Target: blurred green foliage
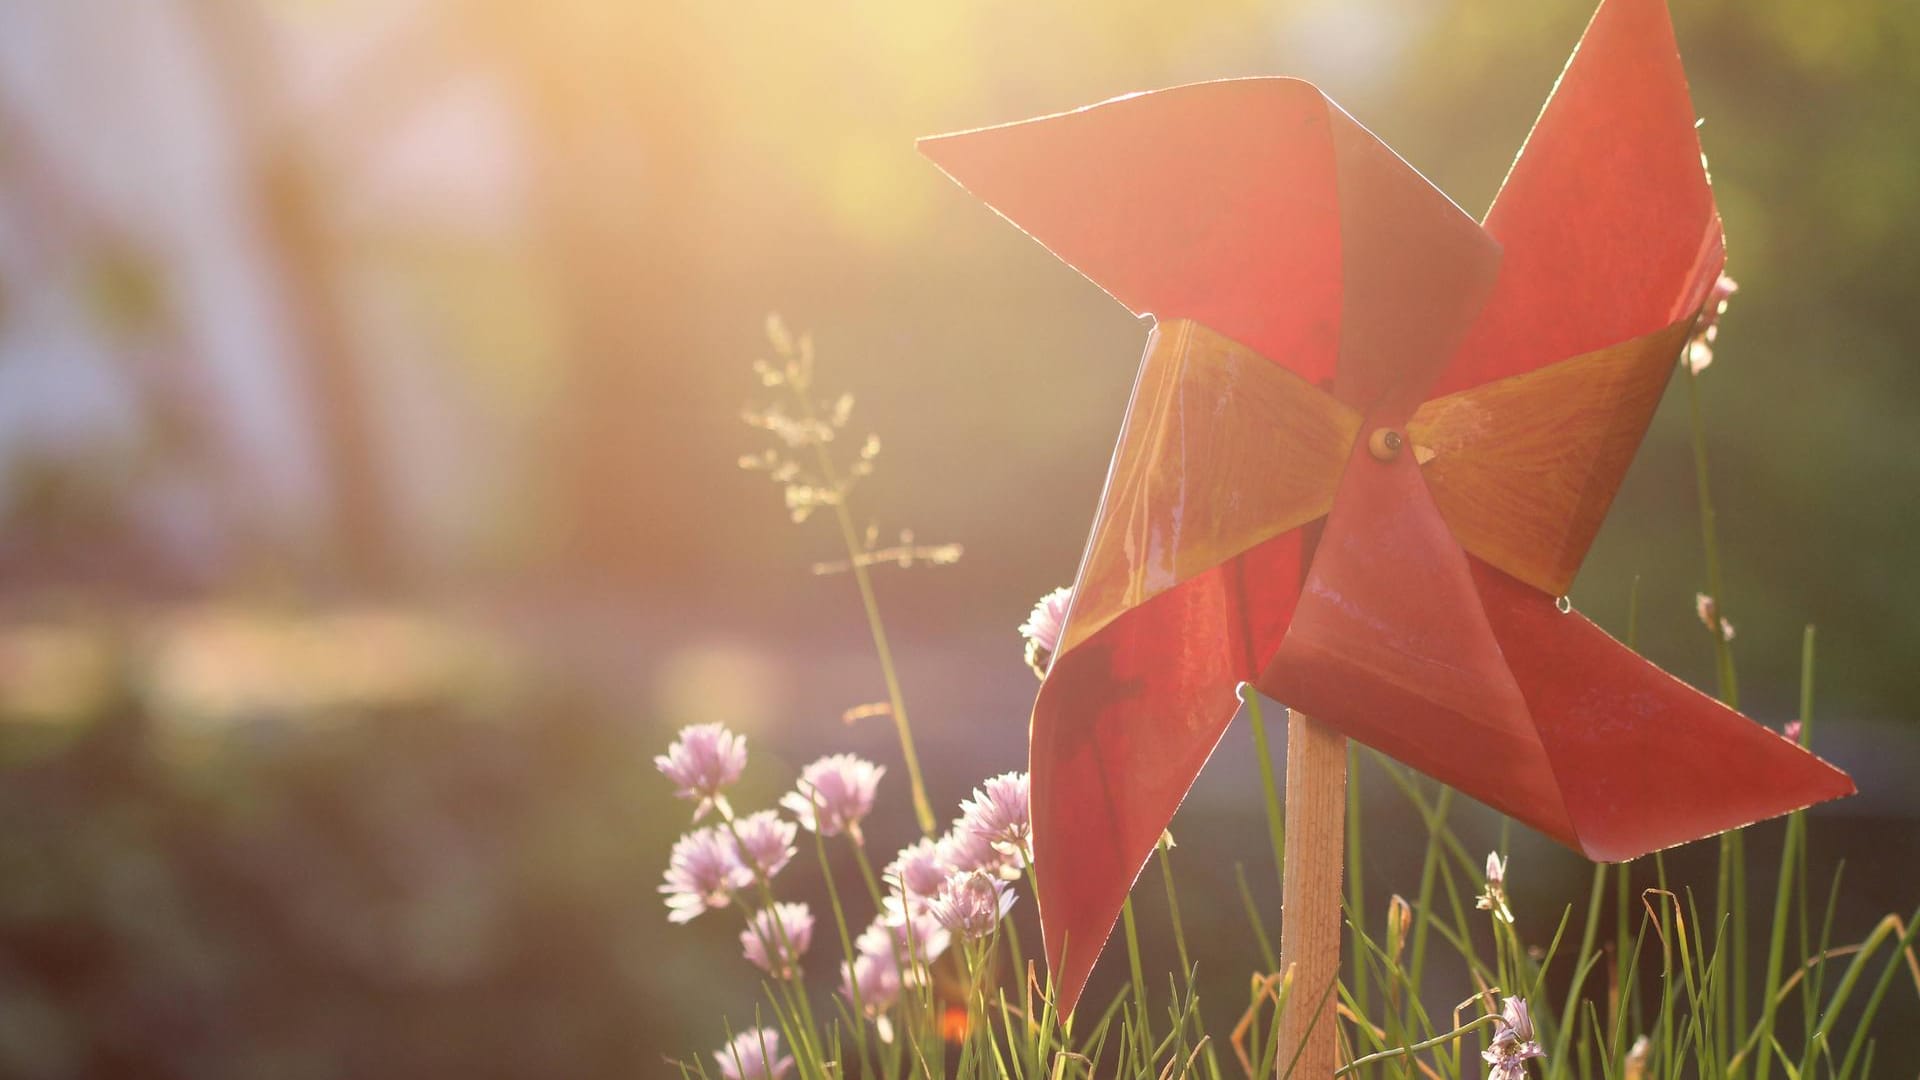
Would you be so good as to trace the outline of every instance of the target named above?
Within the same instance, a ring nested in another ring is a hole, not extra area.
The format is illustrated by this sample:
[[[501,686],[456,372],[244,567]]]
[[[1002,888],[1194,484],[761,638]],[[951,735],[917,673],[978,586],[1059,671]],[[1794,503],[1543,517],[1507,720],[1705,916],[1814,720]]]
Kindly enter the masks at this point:
[[[10,1077],[272,1077],[654,1075],[654,1052],[704,999],[697,985],[667,998],[657,965],[693,960],[654,944],[664,917],[652,892],[660,870],[640,842],[668,809],[635,726],[562,696],[520,702],[554,721],[534,727],[428,707],[375,711],[320,728],[266,724],[201,737],[191,757],[172,752],[179,740],[131,701],[101,713],[75,742],[21,764],[23,728],[6,729],[11,765],[0,801],[0,1072]]]

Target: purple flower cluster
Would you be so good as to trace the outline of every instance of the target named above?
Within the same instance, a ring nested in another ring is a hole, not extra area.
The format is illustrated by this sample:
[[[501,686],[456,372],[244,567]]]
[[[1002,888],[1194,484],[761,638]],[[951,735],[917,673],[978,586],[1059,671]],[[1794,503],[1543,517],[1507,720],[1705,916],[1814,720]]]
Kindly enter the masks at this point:
[[[784,980],[796,978],[799,973],[799,960],[810,945],[814,919],[809,907],[802,903],[779,903],[758,912],[749,919],[747,927],[739,934],[743,952],[747,960],[776,978]]]
[[[660,892],[664,894],[670,922],[684,923],[709,910],[728,906],[735,893],[759,880],[771,880],[796,854],[794,843],[796,827],[768,810],[736,820],[727,826],[702,828],[682,836],[675,844]]]
[[[797,851],[794,845],[797,826],[780,818],[774,811],[765,810],[740,818],[733,826],[739,860],[755,878],[769,881],[788,864]]]
[[[883,873],[890,891],[889,906],[906,913],[929,916],[946,931],[970,939],[989,934],[1015,900],[1007,882],[1020,876],[1030,856],[1031,830],[1028,775],[1011,772],[987,779],[961,806],[962,814],[939,840],[923,839],[901,850]]]
[[[706,911],[728,906],[734,892],[752,882],[752,874],[742,865],[731,839],[714,828],[702,828],[680,838],[673,847],[668,868],[659,891],[665,894],[671,923],[686,923]]]
[[[1044,678],[1058,649],[1074,592],[1071,587],[1061,587],[1043,596],[1035,605],[1025,622],[1018,629],[1025,641],[1025,659],[1037,676]]]
[[[1009,880],[1019,878],[1031,855],[1031,825],[1029,813],[1028,778],[1025,773],[1007,773],[989,779],[961,804],[962,814],[937,844],[937,858],[949,873],[981,871]]]
[[[892,956],[863,950],[857,953],[853,963],[842,962],[840,994],[879,1028],[883,1041],[891,1042],[892,1032],[886,1014],[897,1002],[904,987],[903,973],[899,964]]]
[[[923,985],[927,981],[929,966],[945,953],[950,941],[949,933],[927,911],[912,911],[896,896],[887,898],[882,911],[857,939],[855,960],[841,965],[841,994],[867,1017],[874,1020],[884,1042],[891,1040],[892,1031],[885,1014],[892,1008],[905,988]]]
[[[693,819],[697,822],[710,809],[717,807],[727,815],[722,789],[738,779],[745,767],[747,756],[744,739],[717,722],[685,727],[664,755],[655,756],[654,765],[677,785],[677,797],[698,801]]]
[[[886,769],[852,755],[841,754],[824,757],[805,767],[794,791],[781,798],[781,806],[792,812],[801,826],[822,836],[847,834],[857,843],[863,843],[859,825],[873,807],[878,783]]]
[[[780,1056],[780,1036],[777,1030],[770,1028],[760,1028],[745,1032],[734,1038],[725,1049],[713,1053],[722,1077],[726,1080],[783,1080],[795,1067],[792,1056]]]
[[[894,860],[883,870],[883,877],[889,887],[909,908],[924,907],[924,903],[936,895],[950,873],[939,843],[931,839],[922,839],[901,850]]]
[[[1526,1000],[1516,996],[1509,996],[1504,999],[1501,1015],[1495,1020],[1495,1033],[1490,1046],[1482,1055],[1490,1067],[1488,1080],[1526,1080],[1525,1061],[1546,1056],[1536,1039]]]
[[[774,902],[769,891],[772,879],[793,859],[800,827],[824,836],[844,835],[862,845],[861,824],[871,814],[884,768],[853,755],[834,754],[810,763],[780,803],[792,821],[772,809],[736,816],[722,791],[740,777],[747,756],[744,740],[717,723],[687,727],[654,763],[675,783],[679,796],[699,801],[695,819],[714,809],[721,824],[690,831],[675,844],[662,887],[671,920],[677,924],[756,895],[765,903],[747,914],[740,941],[745,959],[777,979],[796,979],[815,927],[814,915],[805,904]],[[1032,854],[1028,776],[1011,771],[985,780],[960,806],[961,813],[943,837],[921,839],[901,850],[884,871],[887,890],[879,912],[857,939],[852,959],[841,964],[841,994],[891,1042],[890,1012],[906,991],[930,984],[930,966],[945,953],[956,936],[970,941],[991,935],[1016,900],[1009,882],[1021,876]],[[793,1065],[792,1057],[780,1058],[777,1034],[765,1030],[745,1033],[716,1055],[724,1076],[748,1080],[782,1077]],[[1057,643],[1058,622],[1040,628],[1044,641]],[[1058,613],[1064,614],[1065,592],[1057,598]]]
[[[1027,865],[1031,849],[1029,778],[1025,772],[1008,772],[988,779],[961,803],[961,823],[968,832],[983,841],[1017,873]]]
[[[1006,880],[982,870],[952,874],[929,905],[930,912],[943,927],[967,940],[975,940],[990,935],[1014,902],[1015,896]]]

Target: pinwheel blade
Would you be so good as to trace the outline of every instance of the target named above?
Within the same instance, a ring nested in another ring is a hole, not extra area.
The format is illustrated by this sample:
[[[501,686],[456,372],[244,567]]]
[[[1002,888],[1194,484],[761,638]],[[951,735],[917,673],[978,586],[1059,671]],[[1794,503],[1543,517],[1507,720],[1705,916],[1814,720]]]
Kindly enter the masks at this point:
[[[1577,836],[1574,846],[1596,861],[1622,861],[1846,795],[1856,790],[1846,774],[1795,744],[1676,679],[1616,641],[1580,614],[1560,611],[1552,598],[1476,560],[1473,570],[1490,624],[1537,725]]]
[[[1528,710],[1483,613],[1468,562],[1437,511],[1411,454],[1376,461],[1363,441],[1356,449],[1312,559],[1311,568],[1285,639],[1256,685],[1265,693],[1568,844],[1574,836]]]
[[[1259,670],[1276,647],[1292,611],[1301,576],[1301,526],[1326,515],[1360,419],[1332,397],[1250,350],[1185,319],[1160,324],[1152,333],[1076,584],[1071,611],[1032,719],[1030,768],[1042,928],[1064,1008],[1072,1006],[1131,885],[1237,708],[1236,686]]]
[[[1044,943],[1060,1011],[1071,1013],[1112,930],[1130,888],[1238,708],[1236,686],[1252,677],[1277,645],[1290,617],[1301,570],[1302,532],[1281,535],[1133,608],[1054,660],[1034,708],[1030,753],[1033,838]]]
[[[1398,422],[1424,397],[1479,312],[1494,283],[1500,262],[1500,248],[1472,219],[1400,157],[1336,105],[1329,103],[1339,184],[1342,290],[1340,350],[1334,392],[1343,402],[1364,413]]]
[[[1696,133],[1696,119],[1664,0],[1603,0],[1483,223],[1505,252],[1492,299],[1433,393],[1446,394],[1645,335],[1698,312],[1724,264],[1724,240]]]
[[[1341,277],[1339,201],[1328,102],[1311,84],[1281,77],[1202,83],[1120,98],[1060,115],[921,140],[920,149],[955,180],[1139,315],[1194,319],[1284,365],[1312,383],[1332,378],[1338,349]]]
[[[1160,324],[1150,336],[1075,587],[1073,613],[1058,650],[1064,652],[1128,610],[1262,542],[1324,516],[1332,504],[1344,461],[1359,430],[1360,418],[1332,397],[1250,350],[1186,319]]]

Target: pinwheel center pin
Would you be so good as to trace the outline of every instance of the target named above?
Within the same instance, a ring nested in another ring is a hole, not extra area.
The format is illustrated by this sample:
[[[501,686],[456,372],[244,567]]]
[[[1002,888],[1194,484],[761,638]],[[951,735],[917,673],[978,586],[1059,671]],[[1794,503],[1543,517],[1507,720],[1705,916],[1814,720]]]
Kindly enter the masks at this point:
[[[1380,427],[1371,432],[1368,439],[1368,448],[1373,457],[1382,462],[1389,462],[1396,458],[1402,448],[1404,440],[1400,432],[1390,427]]]

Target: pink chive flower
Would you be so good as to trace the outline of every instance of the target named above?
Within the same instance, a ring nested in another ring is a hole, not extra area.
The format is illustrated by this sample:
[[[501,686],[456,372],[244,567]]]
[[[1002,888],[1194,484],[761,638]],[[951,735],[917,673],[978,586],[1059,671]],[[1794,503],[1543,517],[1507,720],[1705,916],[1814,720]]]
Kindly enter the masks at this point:
[[[1007,882],[985,871],[976,870],[954,873],[930,906],[931,913],[949,931],[967,940],[974,940],[990,934],[1014,903],[1015,896]]]
[[[1786,723],[1783,730],[1784,736],[1789,740],[1798,743],[1800,740],[1802,729],[1802,723],[1798,720],[1794,720]]]
[[[1527,1076],[1524,1061],[1547,1056],[1535,1038],[1528,1007],[1524,999],[1514,996],[1505,997],[1501,1014],[1495,1021],[1495,1033],[1490,1046],[1481,1056],[1490,1065],[1489,1080],[1523,1080]]]
[[[750,879],[769,880],[783,869],[796,853],[795,840],[797,826],[780,818],[774,811],[767,810],[754,813],[738,820],[734,826],[736,859],[751,875]]]
[[[810,909],[803,903],[779,903],[755,913],[749,920],[746,929],[741,932],[740,939],[745,957],[756,966],[777,978],[790,979],[799,975],[799,960],[810,944],[814,921]]]
[[[1022,772],[1009,772],[987,779],[961,806],[964,827],[983,839],[1016,869],[1024,867],[1030,850],[1031,830],[1029,811],[1029,776]]]
[[[878,782],[886,770],[882,767],[848,753],[824,757],[805,767],[794,791],[781,798],[781,805],[793,813],[802,827],[826,837],[847,833],[858,844],[863,843],[859,823],[872,810]]]
[[[1035,605],[1025,622],[1018,628],[1025,641],[1025,660],[1038,676],[1044,678],[1059,644],[1073,593],[1072,587],[1061,587],[1043,596]]]
[[[782,1080],[793,1069],[794,1061],[791,1056],[780,1056],[780,1037],[777,1029],[761,1028],[745,1032],[733,1039],[726,1048],[713,1054],[724,1080]]]
[[[964,816],[955,820],[947,833],[937,841],[937,858],[944,872],[941,888],[946,884],[945,879],[954,874],[980,870],[995,876],[1011,879],[1019,876],[1020,867],[1015,865],[984,836],[970,828]]]
[[[901,850],[894,860],[883,870],[883,878],[909,910],[924,910],[925,904],[935,896],[949,874],[941,859],[939,845],[933,839],[922,839]]]
[[[1495,917],[1509,924],[1515,921],[1509,904],[1505,883],[1507,860],[1495,852],[1490,852],[1487,858],[1485,871],[1486,881],[1484,891],[1476,897],[1476,909],[1491,911]]]
[[[1701,622],[1712,632],[1716,633],[1725,641],[1731,642],[1735,636],[1734,625],[1719,612],[1716,599],[1706,593],[1696,593],[1696,613]]]
[[[885,1024],[883,1014],[897,1002],[904,986],[900,968],[889,955],[863,952],[856,955],[852,965],[841,962],[841,993],[850,1005],[856,1005],[866,1017]],[[890,1024],[882,1028],[883,1041],[891,1041]]]
[[[1713,357],[1712,347],[1717,335],[1719,321],[1728,308],[1731,296],[1738,291],[1738,283],[1723,273],[1716,282],[1704,306],[1701,317],[1686,351],[1686,363],[1691,374],[1698,375],[1712,363]]]
[[[856,947],[860,952],[886,956],[898,964],[915,982],[924,971],[917,966],[930,964],[943,955],[950,943],[950,934],[929,910],[908,913],[897,897],[886,897],[881,912],[856,940]]]
[[[665,754],[654,757],[656,767],[677,785],[676,796],[697,801],[694,817],[696,823],[711,808],[719,807],[724,817],[727,813],[722,789],[737,780],[744,769],[747,759],[745,740],[717,722],[684,727]]]
[[[660,892],[665,894],[671,923],[686,923],[708,910],[727,906],[732,900],[732,892],[752,882],[752,873],[740,864],[730,840],[712,828],[703,828],[681,837],[674,845]]]
[[[898,896],[887,897],[881,913],[856,939],[856,957],[851,965],[841,963],[841,994],[852,1004],[858,996],[858,1005],[865,1016],[873,1021],[883,1042],[892,1042],[893,1034],[890,1020],[883,1014],[896,1003],[905,986],[923,986],[928,978],[928,966],[945,952],[950,940],[949,933],[927,912],[908,915]]]

